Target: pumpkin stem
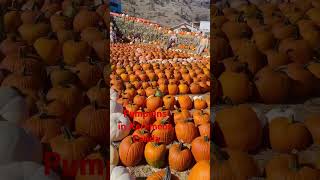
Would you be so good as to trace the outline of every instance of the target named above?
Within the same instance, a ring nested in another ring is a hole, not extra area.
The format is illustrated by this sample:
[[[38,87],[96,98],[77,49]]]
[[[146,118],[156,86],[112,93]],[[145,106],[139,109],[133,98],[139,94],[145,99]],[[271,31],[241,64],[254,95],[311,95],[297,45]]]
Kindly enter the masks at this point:
[[[171,180],[171,171],[169,166],[167,166],[165,171],[165,175],[163,179],[164,180]]]
[[[158,97],[162,97],[163,96],[160,90],[157,89],[156,93],[155,91],[155,96]]]
[[[183,142],[179,142],[179,148],[181,151],[184,147]]]
[[[63,126],[61,129],[61,130],[65,136],[66,139],[70,140],[74,140],[75,139],[73,135],[69,129],[67,127]]]
[[[294,149],[291,153],[293,157],[293,161],[291,163],[290,161],[289,168],[294,171],[298,171],[300,168],[298,160],[298,154],[297,156],[298,151]]]

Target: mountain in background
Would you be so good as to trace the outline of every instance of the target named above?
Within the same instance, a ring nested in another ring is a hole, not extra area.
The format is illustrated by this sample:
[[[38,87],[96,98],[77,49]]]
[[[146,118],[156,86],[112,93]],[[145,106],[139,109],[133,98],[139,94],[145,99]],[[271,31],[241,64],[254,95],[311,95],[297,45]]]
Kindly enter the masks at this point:
[[[132,16],[138,17],[150,20],[154,22],[158,23],[162,25],[171,27],[185,22],[204,21],[210,21],[210,0],[122,0],[122,4],[123,12]]]

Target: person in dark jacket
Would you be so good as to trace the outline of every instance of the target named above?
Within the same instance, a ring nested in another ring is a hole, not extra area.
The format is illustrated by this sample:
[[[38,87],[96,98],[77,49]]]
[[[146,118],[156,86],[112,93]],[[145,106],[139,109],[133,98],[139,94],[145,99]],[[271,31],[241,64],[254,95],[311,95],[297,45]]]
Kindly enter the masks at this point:
[[[170,37],[168,41],[167,50],[173,47],[178,43],[178,39],[176,34],[174,31],[173,33]]]

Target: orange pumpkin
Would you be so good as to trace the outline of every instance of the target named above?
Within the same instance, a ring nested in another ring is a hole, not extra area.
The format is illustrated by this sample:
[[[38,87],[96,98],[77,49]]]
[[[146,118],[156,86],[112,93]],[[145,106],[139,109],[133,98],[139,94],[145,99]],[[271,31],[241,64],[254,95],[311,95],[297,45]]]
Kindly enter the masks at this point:
[[[191,144],[191,151],[194,157],[197,162],[204,160],[210,160],[210,141],[208,137],[206,136],[201,136],[194,139]]]

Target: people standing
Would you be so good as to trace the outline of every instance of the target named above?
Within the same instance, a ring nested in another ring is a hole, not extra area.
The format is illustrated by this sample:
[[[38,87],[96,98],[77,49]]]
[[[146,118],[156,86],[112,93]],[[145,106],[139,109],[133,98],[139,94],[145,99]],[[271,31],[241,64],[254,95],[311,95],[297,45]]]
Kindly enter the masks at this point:
[[[178,43],[178,39],[176,34],[174,31],[173,33],[170,37],[168,41],[167,48],[166,47],[167,50],[173,47]]]
[[[110,39],[111,43],[115,43],[116,41],[116,32],[112,29],[114,28],[110,27]]]
[[[198,55],[201,55],[206,47],[207,49],[209,44],[209,39],[208,39],[206,34],[203,34],[201,38],[198,46],[196,52]]]

